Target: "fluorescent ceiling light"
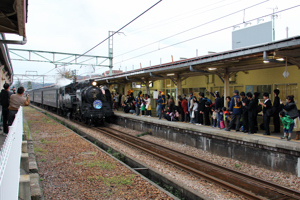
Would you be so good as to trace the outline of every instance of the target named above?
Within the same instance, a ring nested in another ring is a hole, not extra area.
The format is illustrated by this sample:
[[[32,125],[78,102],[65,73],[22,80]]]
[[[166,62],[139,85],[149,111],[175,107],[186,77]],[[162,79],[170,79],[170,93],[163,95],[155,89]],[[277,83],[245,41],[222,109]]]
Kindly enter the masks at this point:
[[[270,62],[266,60],[262,61],[265,63],[269,63]]]
[[[275,59],[278,61],[284,61],[284,58],[277,58],[279,59]]]
[[[173,73],[169,73],[171,74],[167,74],[167,76],[174,76],[176,74]]]
[[[213,71],[211,70],[216,70],[218,68],[208,68],[208,70]]]

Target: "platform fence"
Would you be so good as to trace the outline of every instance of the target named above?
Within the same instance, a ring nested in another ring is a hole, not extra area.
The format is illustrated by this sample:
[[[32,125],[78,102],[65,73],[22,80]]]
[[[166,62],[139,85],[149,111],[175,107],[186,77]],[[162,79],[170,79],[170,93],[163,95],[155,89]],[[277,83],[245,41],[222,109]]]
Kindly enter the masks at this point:
[[[9,132],[7,136],[0,152],[0,200],[17,200],[18,198],[19,190],[20,168],[21,150],[22,146],[23,124],[23,110],[21,106],[17,113],[14,121],[11,127],[9,127]]]

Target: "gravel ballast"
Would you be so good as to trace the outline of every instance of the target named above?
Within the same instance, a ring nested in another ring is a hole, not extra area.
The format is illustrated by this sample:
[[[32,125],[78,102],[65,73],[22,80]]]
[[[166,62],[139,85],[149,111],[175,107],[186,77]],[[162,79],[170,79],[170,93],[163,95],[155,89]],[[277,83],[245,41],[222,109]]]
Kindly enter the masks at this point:
[[[44,195],[45,199],[173,199],[148,182],[140,176],[134,173],[130,170],[92,144],[83,139],[72,131],[41,113],[27,106],[24,110],[24,116],[28,124],[31,133],[39,169],[40,181],[42,182]]]

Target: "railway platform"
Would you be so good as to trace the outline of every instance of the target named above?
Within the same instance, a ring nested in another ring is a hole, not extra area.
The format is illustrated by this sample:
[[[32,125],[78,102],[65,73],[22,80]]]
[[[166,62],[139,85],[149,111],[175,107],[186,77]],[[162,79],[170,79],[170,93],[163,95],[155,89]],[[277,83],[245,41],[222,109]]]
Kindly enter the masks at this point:
[[[254,164],[280,171],[287,171],[300,176],[300,141],[292,139],[291,141],[281,140],[282,133],[280,134],[263,135],[263,132],[251,135],[240,132],[230,131],[230,132],[207,126],[201,126],[180,122],[171,122],[164,119],[160,120],[156,117],[143,117],[125,113],[119,111],[115,111],[115,123],[119,125],[141,131],[148,131],[154,136],[164,138],[174,142],[188,145],[202,149],[218,155],[228,157],[252,164]],[[294,134],[292,138],[295,138]]]

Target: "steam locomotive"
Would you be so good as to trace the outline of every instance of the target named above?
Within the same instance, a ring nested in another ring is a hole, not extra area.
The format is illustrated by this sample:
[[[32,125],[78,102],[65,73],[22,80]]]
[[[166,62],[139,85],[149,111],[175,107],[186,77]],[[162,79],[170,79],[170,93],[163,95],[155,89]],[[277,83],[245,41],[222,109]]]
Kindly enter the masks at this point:
[[[88,81],[76,82],[72,83],[68,85],[62,87],[54,86],[46,87],[38,89],[30,90],[28,92],[31,103],[42,107],[49,110],[55,111],[59,114],[75,119],[84,123],[91,124],[102,124],[106,119],[108,122],[113,115],[111,94],[107,87],[99,88],[94,80],[86,80]]]

